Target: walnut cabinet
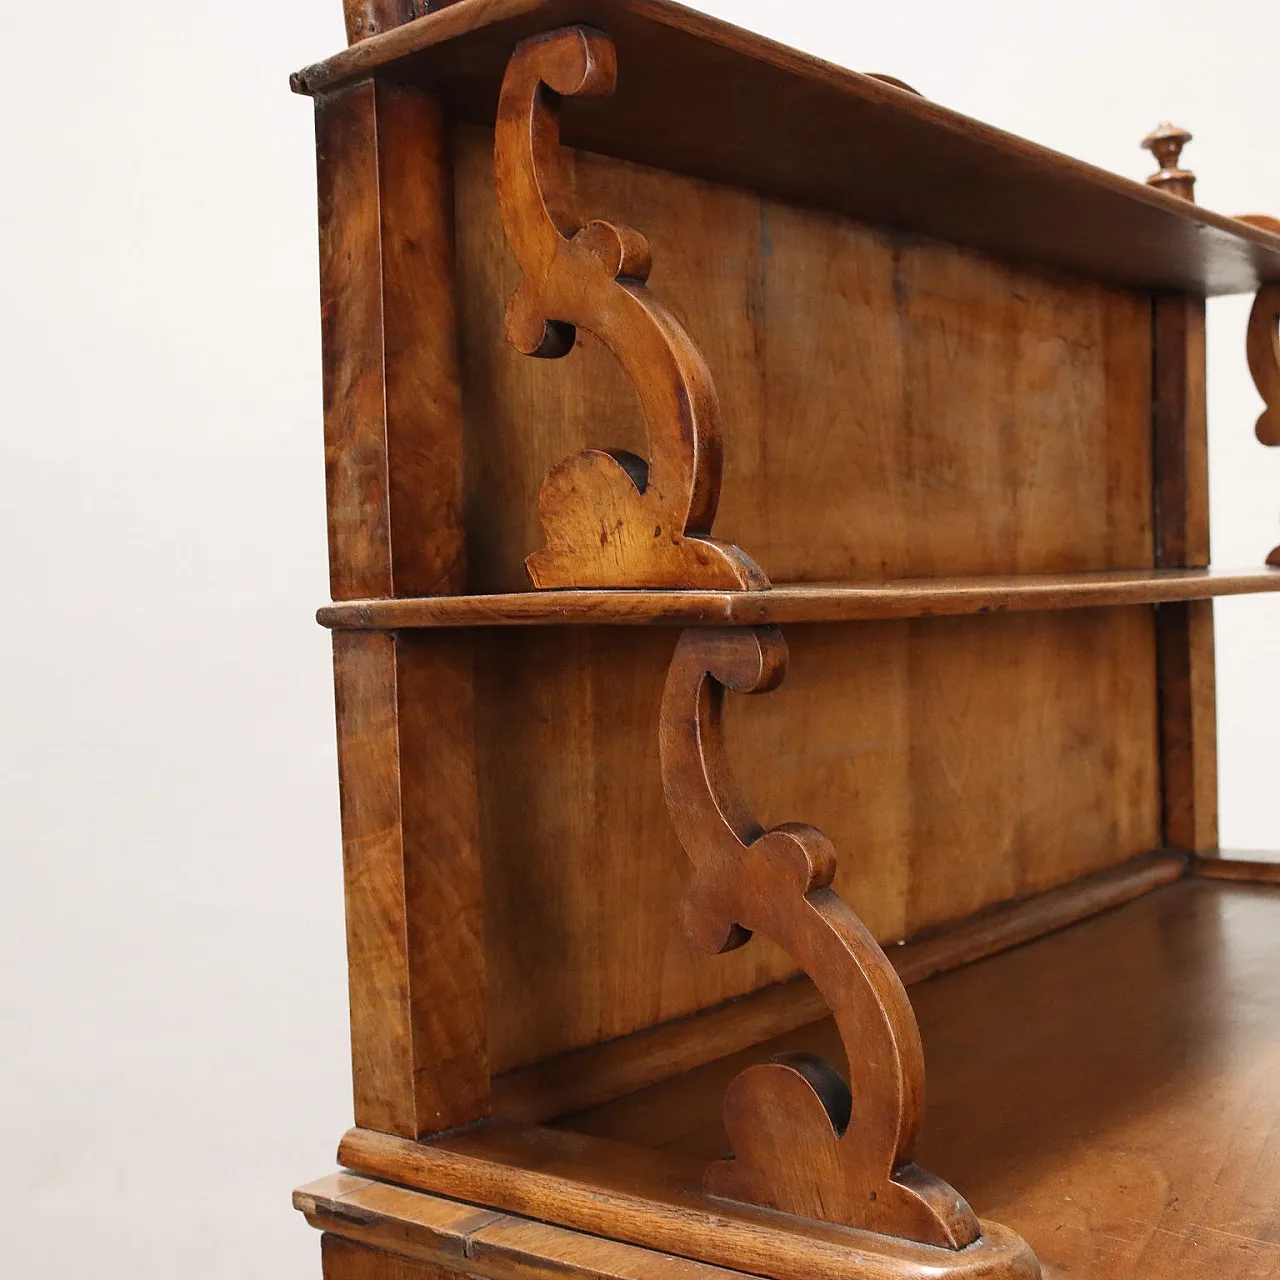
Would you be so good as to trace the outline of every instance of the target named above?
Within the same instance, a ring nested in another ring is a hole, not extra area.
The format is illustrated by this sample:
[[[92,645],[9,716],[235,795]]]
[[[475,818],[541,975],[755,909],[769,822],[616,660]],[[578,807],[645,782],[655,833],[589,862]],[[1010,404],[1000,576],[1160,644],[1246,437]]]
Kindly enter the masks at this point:
[[[347,0],[348,49],[292,79],[316,106],[331,600],[318,614],[333,635],[349,958],[354,1114],[333,1174],[294,1194],[322,1238],[326,1280],[589,1277],[665,1280],[955,1280],[1255,1278],[1280,1274],[1280,875],[1276,860],[1217,847],[1213,598],[1280,590],[1280,555],[1239,570],[1210,566],[1206,474],[1204,299],[1243,291],[1257,296],[1243,352],[1261,397],[1260,444],[1280,444],[1280,221],[1200,208],[1172,125],[1146,139],[1158,170],[1141,185],[954,114],[891,77],[842,70],[663,0]]]

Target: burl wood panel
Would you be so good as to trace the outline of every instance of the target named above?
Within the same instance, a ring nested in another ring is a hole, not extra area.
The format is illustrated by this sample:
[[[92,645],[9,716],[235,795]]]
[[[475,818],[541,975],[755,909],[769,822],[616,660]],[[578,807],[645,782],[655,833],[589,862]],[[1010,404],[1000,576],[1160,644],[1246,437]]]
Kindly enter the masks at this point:
[[[743,192],[591,155],[566,156],[577,207],[588,215],[624,219],[648,236],[655,260],[650,285],[684,322],[715,377],[723,408],[726,465],[715,534],[742,546],[775,581],[1119,568],[1151,565],[1151,305],[1148,299],[1085,282],[1037,276],[940,244],[880,231]],[[462,373],[467,445],[467,529],[470,591],[526,590],[525,556],[541,545],[536,498],[544,475],[566,456],[588,447],[624,449],[645,456],[645,433],[634,394],[612,356],[587,333],[567,358],[543,363],[522,358],[505,340],[502,313],[520,274],[502,233],[493,191],[491,132],[466,125],[454,133]]]
[[[333,599],[458,592],[465,582],[462,518],[462,422],[454,321],[452,199],[447,137],[439,104],[420,90],[369,81],[316,102],[318,164],[325,441],[331,589]]]
[[[730,701],[727,729],[729,754],[747,802],[767,827],[798,817],[823,829],[835,846],[839,870],[834,884],[880,941],[890,941],[1022,894],[1036,892],[1151,849],[1160,843],[1155,654],[1151,610],[1134,609],[789,627],[790,675],[770,697]],[[691,1012],[791,975],[795,965],[762,938],[727,956],[703,957],[681,936],[677,908],[688,879],[687,862],[664,812],[656,744],[661,690],[677,637],[672,631],[579,627],[476,633],[477,753],[484,876],[491,1056],[495,1073]]]
[[[472,724],[471,659],[466,633],[395,635],[335,633],[334,652],[355,1113],[369,1127],[409,1137],[467,1122],[487,1111],[489,1082],[485,1022],[484,952]]]

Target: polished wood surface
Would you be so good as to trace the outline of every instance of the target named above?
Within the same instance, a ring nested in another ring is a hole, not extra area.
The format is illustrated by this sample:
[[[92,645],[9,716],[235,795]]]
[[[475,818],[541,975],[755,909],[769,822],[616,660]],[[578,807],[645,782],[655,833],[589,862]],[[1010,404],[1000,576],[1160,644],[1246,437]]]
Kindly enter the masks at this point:
[[[768,697],[735,699],[726,709],[729,756],[743,792],[766,827],[804,816],[844,850],[834,885],[880,942],[893,942],[1012,898],[1043,891],[1150,851],[1160,844],[1155,654],[1150,610],[1116,609],[791,627],[788,682]],[[700,954],[682,935],[676,917],[688,866],[664,808],[658,758],[659,701],[677,637],[664,628],[499,629],[458,633],[473,647],[491,1066],[496,1074],[694,1012],[795,975],[796,963],[765,941],[716,958]]]
[[[455,328],[451,180],[444,123],[438,101],[409,87],[366,82],[316,103],[318,161],[325,443],[332,598],[434,594],[464,590],[462,411]]]
[[[1190,867],[1192,874],[1202,878],[1238,881],[1265,884],[1280,884],[1280,853],[1214,850],[1191,859]]]
[[[325,1280],[400,1280],[402,1275],[418,1280],[458,1274],[504,1280],[604,1280],[736,1280],[740,1273],[537,1222],[341,1173],[296,1189],[293,1202],[312,1226],[328,1233],[324,1248]]]
[[[494,1079],[492,1109],[495,1116],[524,1123],[538,1123],[604,1103],[828,1017],[828,1007],[817,987],[804,976],[772,985],[707,1010],[618,1039],[564,1054]],[[888,948],[887,955],[902,981],[909,985],[1018,945],[1129,901],[1183,876],[1187,866],[1183,855],[1155,852],[1051,890],[996,907]]]
[[[407,637],[345,633],[335,636],[334,653],[355,1114],[370,1126],[411,1137],[471,1120],[487,1112],[489,1087],[484,947],[470,656],[465,634]]]
[[[917,579],[872,583],[780,584],[765,592],[661,591],[547,591],[488,596],[457,596],[349,601],[323,607],[316,612],[321,625],[335,629],[405,630],[419,628],[483,626],[552,626],[581,624],[642,625],[748,625],[846,621],[1093,608],[1265,593],[1280,590],[1280,572],[1265,568],[1244,570],[1208,569],[1121,570],[1069,574]]]
[[[376,1250],[352,1242],[336,1234],[326,1234],[321,1237],[321,1260],[323,1280],[454,1280],[458,1275],[468,1273],[409,1258],[399,1254]]]
[[[1163,125],[1146,140],[1161,167],[1146,186],[1108,175],[950,113],[889,79],[844,72],[663,0],[438,0],[345,0],[350,51],[294,79],[316,98],[326,461],[337,719],[356,1121],[339,1158],[373,1180],[299,1201],[322,1231],[328,1280],[704,1275],[726,1268],[775,1280],[1035,1280],[1040,1250],[1048,1277],[1257,1280],[1280,1265],[1280,1126],[1275,863],[1218,849],[1212,599],[1277,589],[1277,569],[1209,570],[1204,298],[1256,290],[1245,354],[1264,403],[1259,438],[1280,441],[1280,223],[1197,210],[1181,129]],[[921,1128],[927,1060],[933,1109]]]
[[[705,1161],[597,1139],[562,1129],[534,1128],[488,1123],[423,1144],[359,1129],[348,1131],[339,1148],[339,1161],[348,1168],[381,1179],[653,1249],[779,1280],[1040,1280],[1040,1268],[1024,1242],[998,1224],[983,1222],[981,1239],[964,1250],[943,1249],[706,1195],[700,1184]]]
[[[1171,196],[1006,134],[868,76],[858,75],[664,0],[464,0],[372,39],[293,76],[294,89],[313,95],[394,64],[393,77],[429,84],[463,118],[490,123],[510,50],[523,38],[575,21],[597,25],[614,39],[627,74],[609,111],[567,111],[564,134],[570,145],[762,192],[768,195],[1082,275],[1143,288],[1208,294],[1251,291],[1262,281],[1280,281],[1280,241],[1266,231],[1186,205]]]
[[[629,225],[587,219],[577,212],[560,160],[559,105],[565,98],[606,99],[617,86],[614,44],[603,34],[585,27],[570,27],[522,42],[513,55],[504,78],[494,136],[495,189],[508,242],[523,274],[506,310],[506,337],[521,354],[552,359],[568,356],[580,329],[597,337],[626,371],[647,423],[644,457],[613,449],[591,449],[558,462],[542,483],[538,505],[547,546],[525,560],[533,585],[540,587],[703,587],[733,589],[768,587],[768,580],[740,549],[709,538],[719,499],[723,452],[719,401],[706,362],[678,319],[646,286],[652,263],[649,242]]]
[[[980,1228],[963,1197],[914,1163],[913,1152],[923,1108],[924,1066],[919,1034],[905,989],[889,961],[858,917],[833,889],[837,852],[821,831],[798,822],[764,830],[739,792],[728,761],[723,732],[725,693],[762,694],[776,690],[785,676],[789,652],[777,628],[686,631],[677,646],[664,689],[659,733],[664,794],[670,817],[693,869],[680,909],[684,933],[698,948],[715,956],[748,945],[757,934],[783,948],[822,993],[841,1031],[847,1080],[827,1059],[798,1055],[757,1065],[733,1080],[726,1093],[723,1112],[733,1154],[707,1169],[704,1186],[713,1194],[957,1250],[974,1243]]]
[[[1027,1239],[1049,1275],[1100,1280],[1261,1280],[1280,1269],[1280,1100],[1274,1087],[1280,1041],[1280,926],[1280,888],[1184,879],[1117,910],[913,988],[929,1066],[929,1105],[921,1146],[922,1158],[965,1192],[980,1214],[998,1218]],[[595,1137],[646,1144],[672,1154],[712,1158],[725,1148],[716,1102],[727,1081],[747,1063],[780,1051],[833,1052],[839,1037],[827,1021],[565,1122]]]
[[[715,534],[743,549],[774,582],[879,581],[897,578],[1149,568],[1152,564],[1152,303],[1142,295],[999,265],[977,255],[725,188],[578,152],[563,157],[577,209],[641,225],[652,248],[651,285],[696,341],[719,390],[726,446]],[[468,589],[473,595],[527,590],[526,558],[544,545],[538,502],[547,472],[585,447],[649,456],[646,425],[633,385],[604,344],[585,331],[563,360],[530,360],[510,346],[502,316],[522,273],[506,242],[492,176],[493,133],[463,126],[454,136],[461,377],[466,408]],[[603,115],[616,109],[612,97],[589,108]]]

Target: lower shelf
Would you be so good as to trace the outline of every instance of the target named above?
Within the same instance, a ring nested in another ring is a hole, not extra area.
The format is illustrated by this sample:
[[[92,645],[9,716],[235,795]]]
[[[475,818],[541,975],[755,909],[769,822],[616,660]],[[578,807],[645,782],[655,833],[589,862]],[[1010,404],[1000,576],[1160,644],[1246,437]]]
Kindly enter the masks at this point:
[[[1000,1222],[1026,1239],[1050,1276],[1111,1280],[1247,1280],[1280,1274],[1280,888],[1187,878],[1086,922],[911,988],[925,1043],[930,1095],[919,1160],[965,1195],[982,1218]],[[576,1132],[707,1161],[721,1157],[727,1144],[718,1117],[724,1086],[744,1065],[788,1049],[838,1058],[840,1042],[828,1020],[558,1122]]]
[[[370,1177],[669,1254],[778,1280],[1030,1280],[1040,1273],[1024,1239],[1050,1280],[1261,1280],[1280,1272],[1280,887],[1187,876],[1105,913],[911,987],[929,1067],[930,1107],[917,1157],[968,1199],[983,1221],[983,1238],[965,1250],[950,1252],[709,1197],[700,1190],[701,1171],[728,1145],[719,1117],[725,1086],[744,1066],[790,1049],[839,1060],[840,1042],[830,1021],[816,1022],[542,1127],[494,1120],[420,1143],[354,1129],[339,1148],[342,1163]]]

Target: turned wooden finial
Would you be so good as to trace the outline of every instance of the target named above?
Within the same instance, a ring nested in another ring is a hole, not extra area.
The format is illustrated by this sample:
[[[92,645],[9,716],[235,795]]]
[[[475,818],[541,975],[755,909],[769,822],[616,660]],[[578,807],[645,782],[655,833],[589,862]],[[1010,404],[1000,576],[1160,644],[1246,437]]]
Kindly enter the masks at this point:
[[[1160,166],[1159,171],[1146,179],[1147,184],[1166,190],[1171,194],[1190,201],[1194,201],[1195,174],[1179,167],[1181,153],[1185,145],[1192,140],[1193,135],[1186,130],[1166,122],[1161,124],[1143,140],[1142,147],[1151,152]]]

